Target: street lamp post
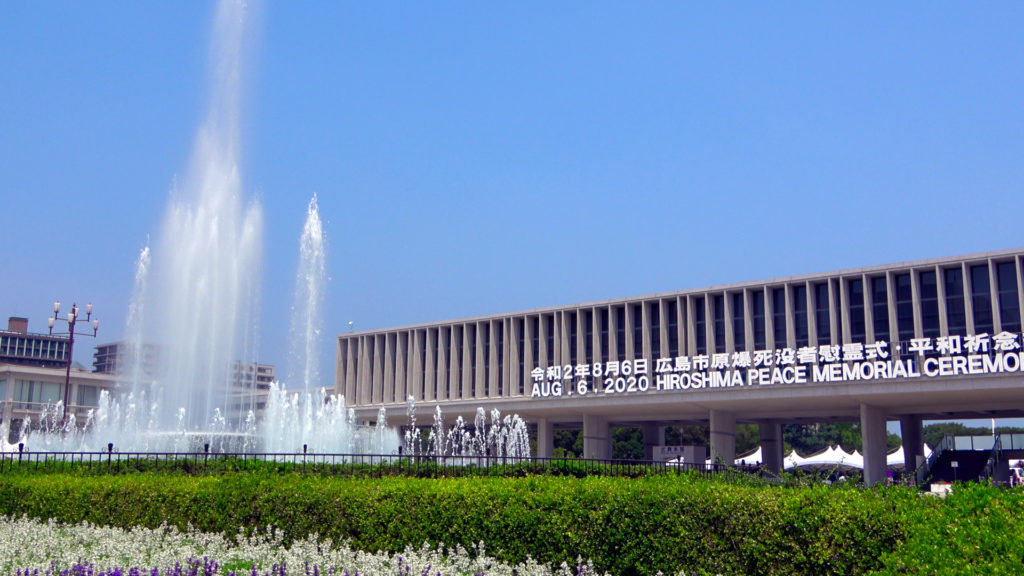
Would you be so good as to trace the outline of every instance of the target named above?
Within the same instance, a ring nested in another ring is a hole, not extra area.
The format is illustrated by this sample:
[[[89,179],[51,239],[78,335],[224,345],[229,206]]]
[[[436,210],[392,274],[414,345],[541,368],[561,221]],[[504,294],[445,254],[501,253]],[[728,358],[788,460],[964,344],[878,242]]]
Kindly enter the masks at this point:
[[[49,334],[54,335],[53,328],[57,321],[65,322],[68,326],[67,332],[59,332],[55,335],[68,335],[68,344],[62,419],[65,426],[68,422],[68,411],[70,387],[70,374],[73,358],[73,348],[75,335],[95,337],[98,331],[99,321],[91,319],[92,303],[87,304],[85,320],[87,324],[91,321],[92,332],[76,332],[76,325],[79,319],[79,309],[75,303],[65,319],[59,317],[60,307],[60,302],[55,300],[53,308],[54,314],[48,320]]]

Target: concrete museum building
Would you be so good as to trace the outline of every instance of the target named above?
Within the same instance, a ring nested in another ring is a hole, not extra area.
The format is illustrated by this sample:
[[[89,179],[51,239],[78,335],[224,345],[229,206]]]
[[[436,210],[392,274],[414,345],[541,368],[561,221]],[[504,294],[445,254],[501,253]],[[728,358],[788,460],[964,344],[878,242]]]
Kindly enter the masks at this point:
[[[922,421],[934,419],[962,419],[1024,416],[1024,362],[1021,320],[1024,248],[783,278],[370,331],[338,335],[335,386],[361,419],[374,420],[382,407],[393,422],[407,411],[409,396],[424,417],[440,405],[447,419],[462,416],[471,422],[478,407],[517,414],[537,427],[538,456],[552,455],[554,426],[583,427],[585,457],[610,458],[610,426],[641,426],[649,455],[665,426],[703,423],[710,426],[710,452],[714,459],[731,463],[735,457],[735,425],[755,422],[759,427],[764,466],[779,471],[783,463],[782,423],[860,420],[865,461],[864,478],[870,484],[886,478],[886,422],[900,421],[907,470],[922,463]]]

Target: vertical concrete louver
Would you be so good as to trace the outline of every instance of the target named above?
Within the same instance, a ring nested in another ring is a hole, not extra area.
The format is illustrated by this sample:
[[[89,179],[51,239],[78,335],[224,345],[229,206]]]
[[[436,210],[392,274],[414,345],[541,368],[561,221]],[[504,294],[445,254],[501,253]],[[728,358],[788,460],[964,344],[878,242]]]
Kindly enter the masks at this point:
[[[724,339],[726,353],[756,349],[755,332],[763,331],[766,349],[797,348],[796,290],[802,291],[801,322],[806,322],[808,344],[814,346],[827,341],[834,345],[853,342],[853,330],[863,324],[863,341],[885,340],[898,345],[901,333],[922,337],[927,330],[949,336],[954,315],[964,317],[958,330],[974,334],[983,317],[995,334],[1007,327],[1020,331],[1020,316],[1024,306],[1024,253],[1015,249],[964,257],[939,259],[687,291],[386,330],[340,334],[336,348],[335,389],[354,407],[401,404],[411,395],[417,401],[442,402],[466,399],[515,398],[530,394],[534,368],[584,364],[642,356],[649,359],[716,353],[716,343]],[[900,314],[897,282],[906,283],[908,274],[912,319]],[[922,307],[927,288],[938,317],[929,321]],[[754,318],[754,301],[763,301],[763,316]],[[1016,296],[999,287],[1015,283]],[[974,285],[987,278],[984,290]],[[858,297],[850,289],[859,282]],[[958,286],[959,293],[950,293],[949,286]],[[858,318],[851,317],[851,307],[856,307]],[[821,310],[828,325],[818,319]],[[718,297],[724,305],[716,308]],[[884,300],[877,300],[884,289]]]

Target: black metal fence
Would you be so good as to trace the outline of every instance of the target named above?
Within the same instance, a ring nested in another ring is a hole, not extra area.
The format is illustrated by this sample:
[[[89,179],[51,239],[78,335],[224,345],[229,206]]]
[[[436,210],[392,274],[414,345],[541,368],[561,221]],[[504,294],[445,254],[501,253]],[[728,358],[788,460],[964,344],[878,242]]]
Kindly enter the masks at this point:
[[[16,452],[0,453],[0,474],[17,473],[71,473],[88,475],[151,472],[192,475],[219,474],[232,472],[255,471],[361,477],[452,477],[475,476],[514,477],[533,475],[574,476],[610,476],[633,477],[686,474],[722,478],[760,476],[761,469],[753,467],[734,467],[716,464],[600,459],[479,456],[279,453],[147,452],[119,452],[112,449],[100,452],[32,452],[22,449]]]

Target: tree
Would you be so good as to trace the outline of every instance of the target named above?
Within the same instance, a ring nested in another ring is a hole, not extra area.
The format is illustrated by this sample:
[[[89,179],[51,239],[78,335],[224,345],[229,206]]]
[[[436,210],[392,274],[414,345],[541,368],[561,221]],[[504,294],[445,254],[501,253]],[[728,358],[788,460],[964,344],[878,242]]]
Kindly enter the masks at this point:
[[[793,449],[803,456],[807,456],[821,451],[831,446],[839,446],[847,452],[859,451],[863,452],[863,447],[861,430],[858,422],[832,422],[830,423],[796,424],[788,424],[783,426],[783,432],[785,441],[784,450],[788,452]],[[895,434],[887,433],[887,452],[897,448],[901,445],[900,437]]]
[[[555,430],[553,439],[554,449],[553,454],[555,458],[566,457],[579,457],[583,450],[583,436],[579,429],[570,429],[568,430]]]
[[[758,425],[754,424],[740,424],[736,426],[736,440],[735,451],[737,455],[744,455],[754,451],[760,446],[760,430]]]
[[[992,429],[989,427],[969,427],[961,422],[940,422],[924,426],[922,435],[924,443],[933,449],[937,449],[944,436],[948,435],[955,436],[992,436]],[[1016,427],[996,427],[996,434],[1015,434],[1024,432],[1024,428]]]
[[[671,426],[666,428],[665,439],[666,445],[673,446],[684,446],[688,445],[707,446],[709,443],[709,436],[708,427],[704,425],[679,426],[681,427]]]
[[[645,458],[643,436],[642,429],[637,427],[617,427],[612,429],[612,458],[617,459],[641,460]]]

